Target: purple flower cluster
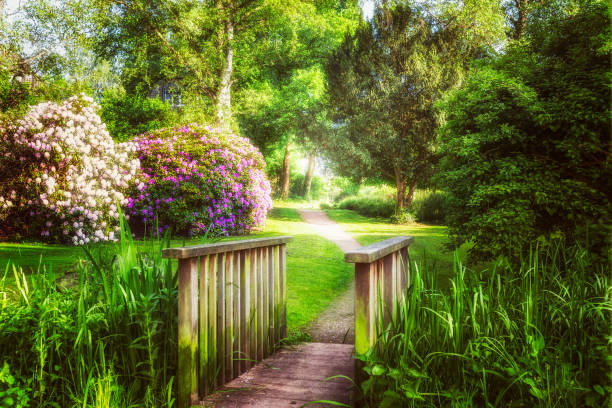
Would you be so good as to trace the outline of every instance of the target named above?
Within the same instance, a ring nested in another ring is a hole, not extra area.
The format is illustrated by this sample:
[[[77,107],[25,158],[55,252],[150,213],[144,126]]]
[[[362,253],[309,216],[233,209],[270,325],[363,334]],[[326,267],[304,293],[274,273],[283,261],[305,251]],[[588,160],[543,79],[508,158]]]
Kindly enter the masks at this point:
[[[164,129],[138,136],[134,139],[141,164],[142,178],[141,182],[128,199],[127,210],[131,217],[149,225],[149,230],[163,231],[171,226],[175,233],[193,235],[208,234],[213,236],[245,233],[265,223],[267,213],[272,206],[270,195],[270,184],[264,173],[264,160],[260,153],[246,138],[216,131],[209,127],[193,124],[171,129]]]

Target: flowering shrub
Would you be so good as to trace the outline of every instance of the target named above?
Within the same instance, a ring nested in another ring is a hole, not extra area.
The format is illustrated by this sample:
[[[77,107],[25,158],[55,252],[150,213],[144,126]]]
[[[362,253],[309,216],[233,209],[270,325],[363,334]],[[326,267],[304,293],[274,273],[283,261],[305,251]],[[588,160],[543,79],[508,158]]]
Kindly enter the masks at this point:
[[[136,147],[132,144],[115,144],[96,112],[98,108],[90,97],[82,96],[72,97],[60,105],[52,102],[46,102],[35,106],[20,120],[0,126],[0,167],[2,174],[0,181],[0,230],[21,237],[41,237],[57,241],[69,241],[76,244],[116,239],[115,233],[118,229],[117,203],[127,205],[127,200],[123,193],[134,181],[139,167],[139,161],[131,157]]]
[[[224,235],[244,233],[265,222],[267,212],[271,208],[270,185],[264,173],[264,158],[248,139],[231,134],[220,133],[207,126],[193,124],[173,129],[163,129],[136,137],[135,141],[137,145],[143,173],[143,182],[129,199],[128,212],[132,218],[155,228],[160,232],[172,226],[175,233],[195,235],[199,234]]]

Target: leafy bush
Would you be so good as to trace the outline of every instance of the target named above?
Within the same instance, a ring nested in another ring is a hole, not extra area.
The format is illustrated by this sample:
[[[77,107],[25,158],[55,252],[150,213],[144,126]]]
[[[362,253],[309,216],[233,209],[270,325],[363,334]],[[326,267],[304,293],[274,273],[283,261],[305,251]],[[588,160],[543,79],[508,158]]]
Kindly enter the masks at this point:
[[[177,367],[177,280],[170,261],[161,257],[161,249],[167,246],[168,241],[149,242],[141,253],[137,250],[128,229],[122,228],[120,248],[113,261],[107,261],[95,254],[88,253],[89,263],[82,262],[75,273],[62,278],[63,282],[70,281],[71,285],[63,284],[52,271],[43,269],[28,277],[20,270],[14,269],[16,287],[7,284],[6,274],[0,280],[0,292],[8,297],[8,301],[0,301],[0,361],[10,368],[10,376],[3,368],[0,372],[0,405],[7,406],[2,399],[11,398],[19,406],[19,401],[41,408],[52,407],[171,407]],[[8,383],[8,390],[4,388],[3,382]]]
[[[429,192],[419,197],[415,197],[411,204],[411,207],[415,217],[418,222],[437,224],[444,224],[447,211],[447,205],[448,197],[446,193],[441,191]]]
[[[148,98],[135,95],[128,95],[124,92],[114,91],[105,92],[101,102],[101,117],[104,123],[106,123],[109,132],[114,139],[122,141],[126,141],[132,138],[136,135],[157,129],[174,125],[178,119],[178,114],[172,109],[171,105],[156,98]]]
[[[349,196],[338,202],[337,207],[341,209],[347,209],[355,211],[361,215],[368,217],[389,218],[395,213],[396,204],[394,198],[384,197]]]
[[[507,255],[516,259],[529,248],[521,244],[538,238],[543,242],[562,235],[569,242],[582,240],[607,259],[609,247],[609,221],[612,217],[612,156],[610,152],[610,47],[608,41],[611,28],[608,5],[604,2],[586,1],[577,3],[572,15],[554,14],[529,42],[517,44],[509,48],[505,55],[492,60],[489,65],[478,69],[466,82],[463,88],[450,94],[442,107],[448,117],[442,132],[443,150],[445,154],[443,178],[444,189],[449,192],[449,231],[456,246],[468,241],[476,244],[470,251],[473,260],[486,260],[492,256]],[[590,233],[584,234],[585,225]]]
[[[135,139],[144,175],[143,183],[129,199],[128,210],[133,219],[143,224],[149,224],[162,231],[172,227],[178,234],[195,234],[224,235],[245,233],[265,223],[267,212],[272,206],[270,195],[270,185],[265,175],[263,157],[248,139],[231,134],[220,133],[209,127],[194,124],[172,129],[164,129],[139,136]]]
[[[607,333],[612,315],[610,277],[610,267],[597,269],[589,253],[557,246],[544,254],[533,251],[530,257],[515,269],[505,262],[496,263],[490,271],[469,271],[455,258],[455,273],[449,294],[437,288],[436,270],[424,270],[416,263],[411,270],[411,284],[403,300],[396,305],[396,316],[386,328],[378,322],[378,341],[374,348],[358,358],[364,361],[367,378],[360,386],[369,407],[432,407],[437,406],[460,407],[609,407],[611,391],[609,364],[611,360]]]
[[[33,107],[21,120],[0,125],[0,167],[4,172],[0,185],[0,230],[9,232],[17,237],[27,237],[80,244],[117,239],[115,234],[119,227],[116,203],[128,204],[124,194],[129,184],[133,183],[139,167],[139,161],[130,157],[135,148],[132,144],[115,144],[96,113],[97,107],[90,98],[84,96],[72,97],[60,105],[52,102],[42,103]]]

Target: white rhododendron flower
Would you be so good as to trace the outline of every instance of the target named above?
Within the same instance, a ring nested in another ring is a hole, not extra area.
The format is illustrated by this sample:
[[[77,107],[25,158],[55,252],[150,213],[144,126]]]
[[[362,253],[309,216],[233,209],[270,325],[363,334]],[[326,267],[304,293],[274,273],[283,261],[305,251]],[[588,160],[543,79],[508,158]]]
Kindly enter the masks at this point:
[[[40,236],[81,245],[91,241],[115,240],[114,232],[118,226],[118,215],[115,205],[127,203],[126,190],[139,172],[139,161],[135,156],[136,147],[130,143],[114,143],[97,113],[98,107],[91,98],[81,95],[70,98],[62,104],[47,102],[35,106],[21,119],[11,124],[0,126],[0,166],[7,173],[0,182],[0,227],[7,223],[8,229],[24,236]]]

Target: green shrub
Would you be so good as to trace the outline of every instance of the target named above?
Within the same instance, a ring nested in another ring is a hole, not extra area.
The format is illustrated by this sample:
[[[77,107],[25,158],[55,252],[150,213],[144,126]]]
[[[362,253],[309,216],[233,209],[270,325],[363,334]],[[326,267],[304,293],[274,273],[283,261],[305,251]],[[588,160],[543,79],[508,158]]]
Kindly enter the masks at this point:
[[[133,95],[128,95],[123,91],[111,90],[104,93],[101,103],[101,118],[106,125],[109,132],[114,139],[120,141],[126,141],[139,134],[173,125],[177,123],[178,119],[178,114],[173,109],[170,104],[163,102],[156,98],[150,98]]]
[[[445,156],[443,161],[442,186],[450,193],[448,221],[450,235],[456,247],[466,242],[475,243],[470,252],[471,260],[484,260],[503,255],[517,260],[529,247],[522,244],[537,239],[544,241],[562,235],[569,241],[580,241],[607,259],[610,247],[609,221],[612,217],[612,156],[610,152],[610,90],[611,48],[608,40],[612,29],[608,3],[598,1],[578,1],[569,16],[566,11],[557,11],[536,27],[535,34],[524,43],[511,44],[504,55],[495,58],[486,66],[475,69],[462,88],[450,93],[441,106],[446,114],[446,121],[441,131],[442,150]],[[586,225],[590,233],[583,232]]]
[[[427,193],[415,198],[411,204],[412,212],[414,213],[415,219],[419,222],[435,224],[444,224],[447,211],[447,206],[448,198],[446,193],[441,191],[434,192],[427,192]]]
[[[610,355],[608,336],[612,314],[610,276],[610,266],[597,269],[591,255],[583,250],[556,246],[543,254],[535,251],[516,268],[503,261],[496,263],[491,270],[478,272],[467,270],[455,256],[455,273],[448,293],[437,288],[437,270],[424,270],[416,263],[411,270],[411,284],[403,300],[396,305],[396,317],[385,327],[378,323],[378,342],[366,355],[357,357],[365,362],[365,371],[369,378],[360,386],[368,407],[413,407],[607,407],[610,403]]]
[[[384,218],[388,219],[395,213],[395,202],[392,198],[357,196],[352,196],[344,198],[336,206],[341,209],[347,209],[355,211],[361,215],[368,217]]]

